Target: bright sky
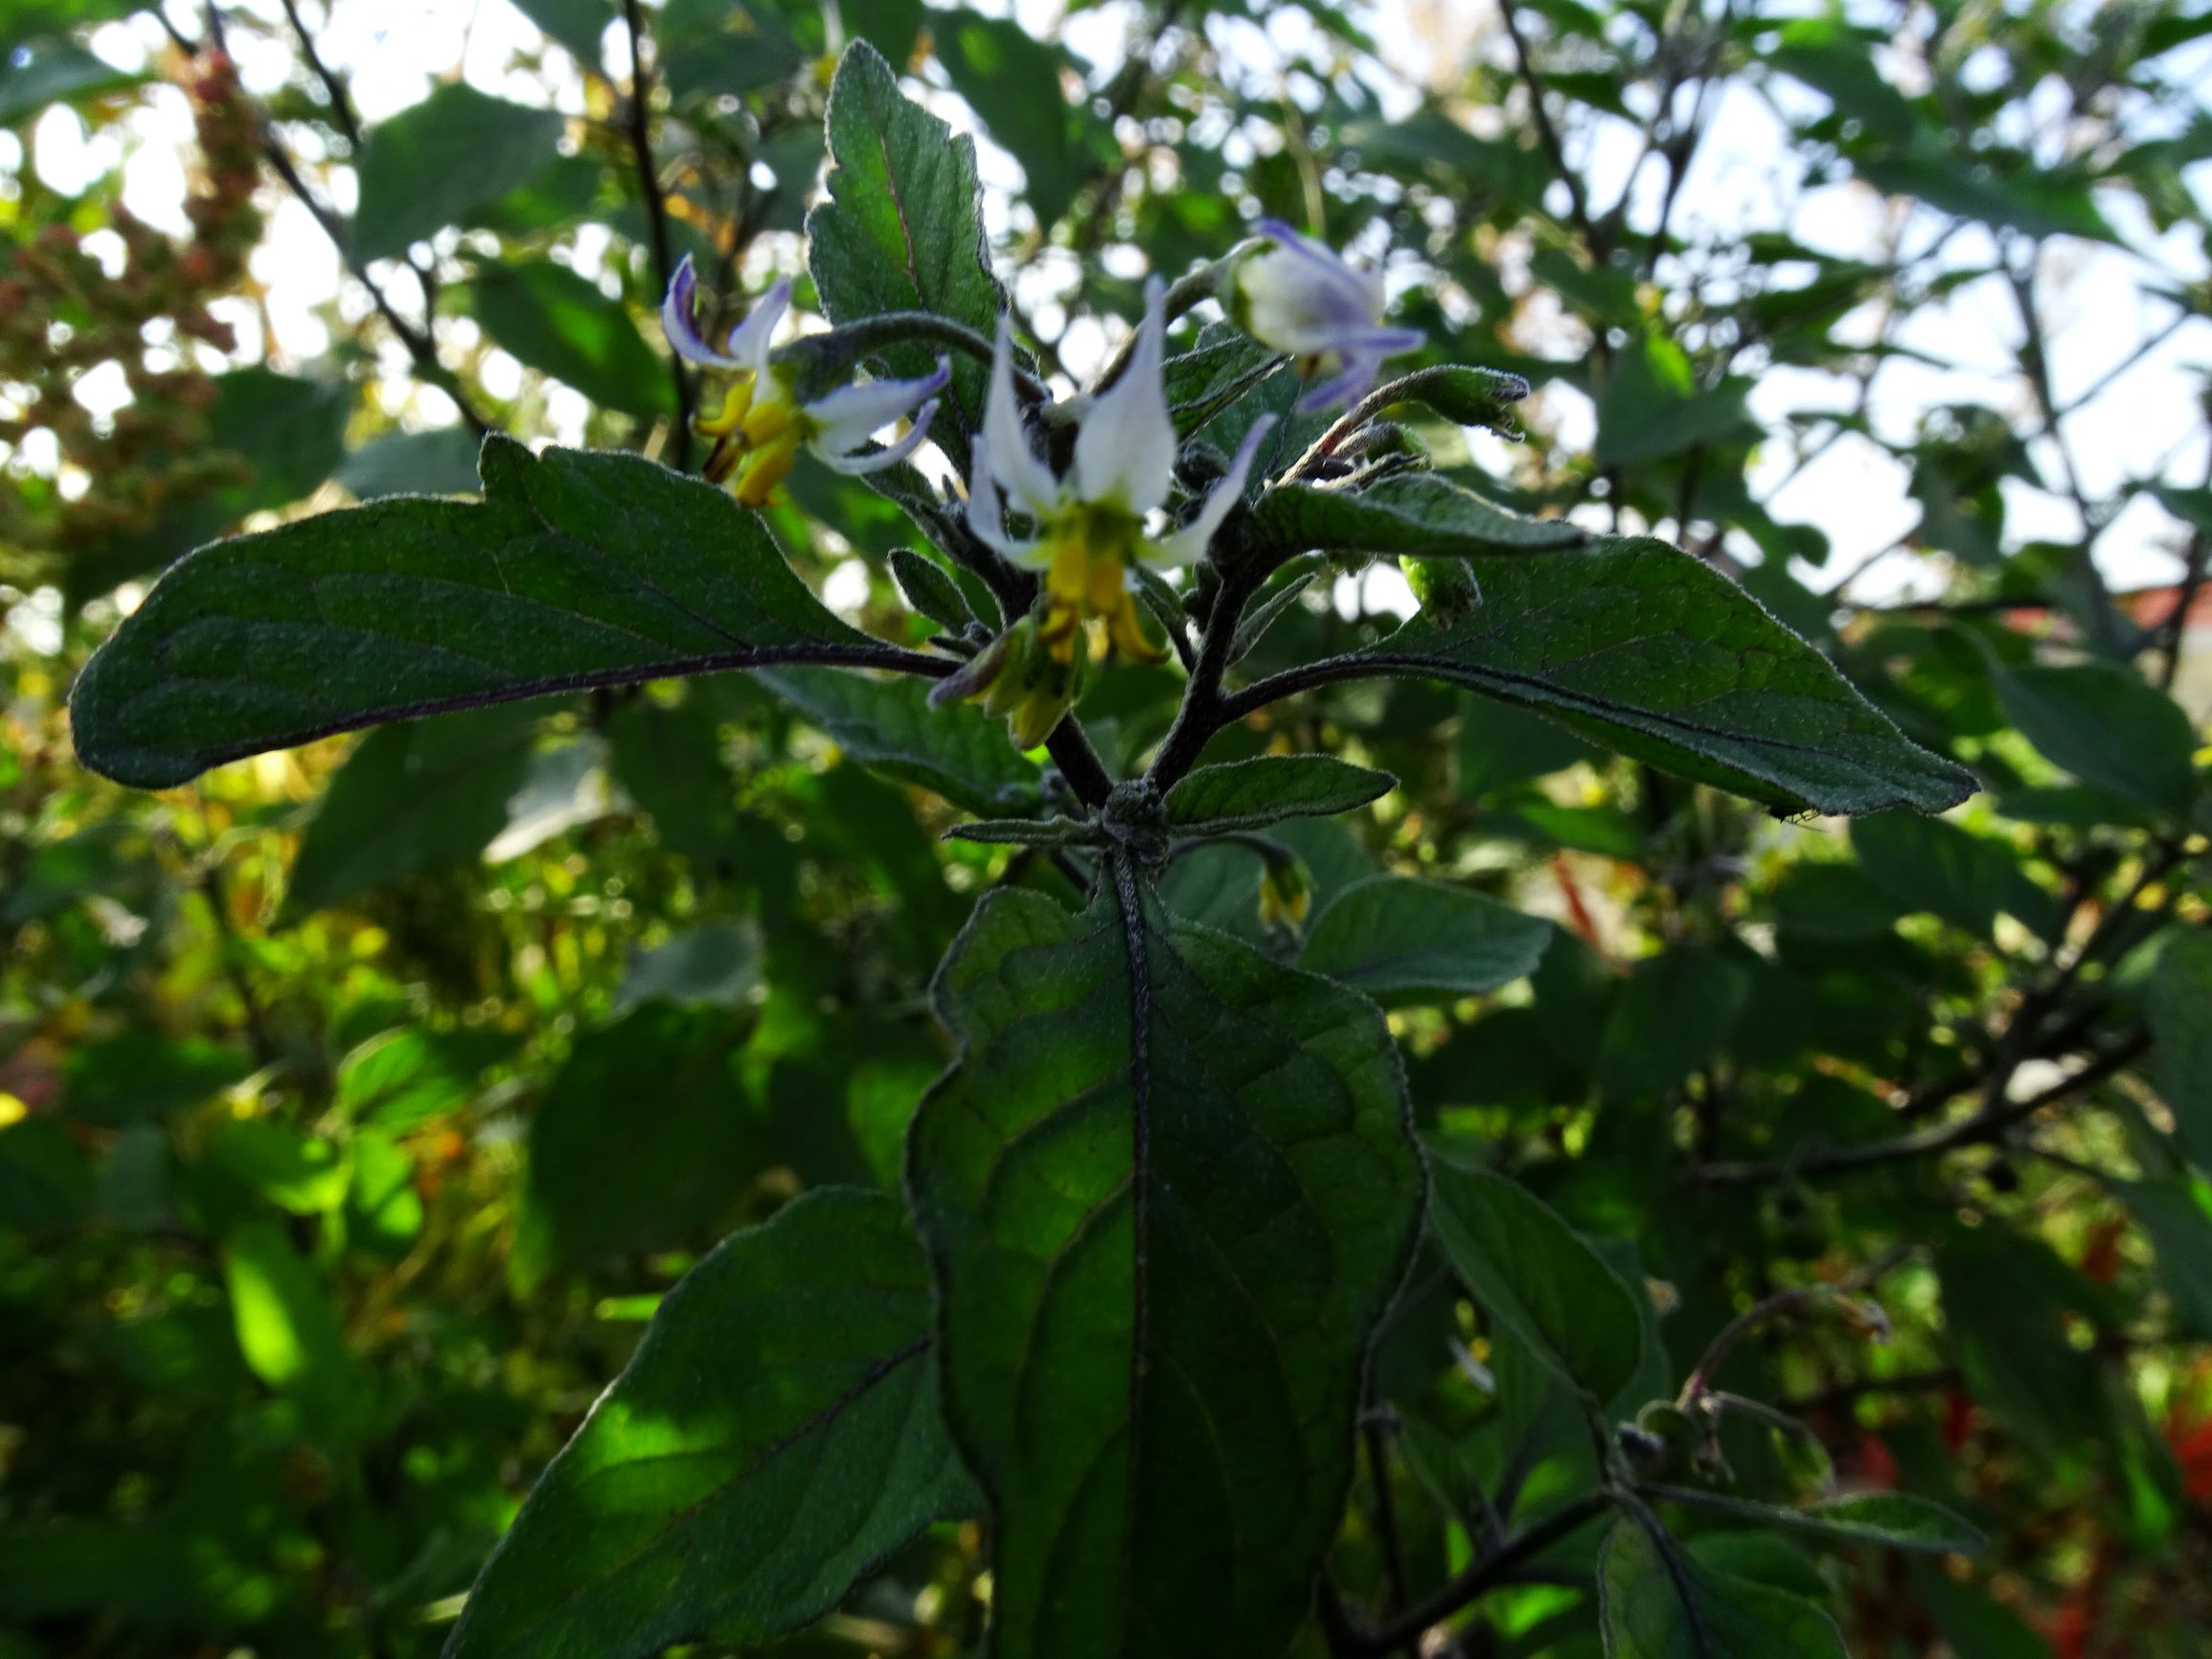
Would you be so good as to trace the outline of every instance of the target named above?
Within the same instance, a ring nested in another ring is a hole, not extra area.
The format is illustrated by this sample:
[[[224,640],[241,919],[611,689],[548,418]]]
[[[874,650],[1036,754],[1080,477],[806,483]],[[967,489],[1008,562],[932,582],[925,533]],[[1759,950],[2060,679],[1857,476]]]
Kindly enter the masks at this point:
[[[544,79],[510,66],[538,36],[506,0],[338,0],[319,42],[371,124],[415,101],[458,60],[465,79],[486,91],[536,103],[549,96]],[[2116,195],[2102,203],[2135,254],[2068,241],[2048,256],[2042,277],[2057,397],[2068,404],[2175,316],[2146,289],[2203,280],[2205,253],[2187,232],[2160,238]],[[1801,239],[1841,255],[1873,254],[1885,229],[1881,198],[1857,185],[1806,191],[1793,170],[1778,118],[1758,96],[1739,86],[1722,97],[1677,209],[1677,229],[1793,225]],[[2212,353],[2212,322],[2193,318],[2066,421],[2085,487],[2094,497],[2127,477],[2155,476],[2195,486],[2206,478],[2206,443],[2199,399]],[[1968,284],[1914,318],[1896,339],[1952,366],[1892,362],[1878,378],[1870,413],[1882,434],[1907,439],[1931,405],[1971,401],[2024,417],[2028,392],[2005,372],[2018,329],[2007,288],[1995,277]],[[176,150],[192,130],[182,96],[164,87],[122,127],[91,136],[72,112],[51,111],[34,131],[29,163],[49,186],[70,193],[123,158],[127,206],[151,224],[181,232],[183,173]],[[253,265],[268,295],[271,339],[243,301],[228,313],[240,330],[241,356],[296,368],[323,353],[331,340],[316,308],[336,289],[349,319],[367,306],[307,212],[271,186],[271,230]],[[1777,516],[1818,525],[1835,544],[1827,580],[1890,542],[1915,518],[1904,469],[1870,442],[1845,438],[1773,496]],[[1370,11],[1383,59],[1357,70],[1397,108],[1411,103],[1411,84],[1457,85],[1471,54],[1498,52],[1489,9],[1454,0],[1377,0]],[[2098,556],[2109,580],[2120,588],[2173,580],[2180,531],[2155,505],[2140,502],[2105,534]],[[1206,25],[1225,62],[1249,82],[1271,86],[1314,35],[1302,15],[1281,11],[1266,24],[1216,17]],[[1848,383],[1794,370],[1765,375],[1751,402],[1759,419],[1846,405]],[[1120,58],[1131,23],[1125,0],[1113,0],[1070,18],[1064,38],[1106,78]],[[2007,483],[2014,538],[2072,539],[2077,515],[2061,496]],[[413,422],[440,425],[457,417],[441,394],[413,385],[395,343],[378,394]],[[1608,132],[1587,158],[1597,202],[1609,202],[1634,152],[1629,133]],[[100,31],[94,49],[132,68],[163,41],[150,18]],[[289,54],[240,34],[235,42],[247,87],[265,93],[285,78]],[[1587,443],[1593,427],[1585,398],[1558,385],[1539,389],[1567,443]],[[1958,268],[1994,260],[1992,239],[1976,228],[1952,239],[1944,261]],[[581,397],[559,388],[552,405],[554,435],[574,439],[587,412]],[[1015,193],[1020,168],[984,140],[986,185]],[[1913,580],[1910,559],[1893,559],[1857,590],[1871,599]],[[1790,450],[1769,443],[1752,476],[1762,494],[1790,471]],[[1062,342],[1071,365],[1104,354],[1112,334],[1093,328]],[[1026,306],[1047,301],[1059,284],[1048,261],[1015,291]],[[1014,0],[1013,11],[1035,29],[1051,26],[1060,0]],[[1366,602],[1402,609],[1408,599],[1392,572],[1371,583]],[[98,410],[116,397],[122,376],[88,376],[80,398]],[[495,352],[486,376],[499,395],[520,383],[521,367]],[[554,78],[556,106],[581,113],[582,85],[572,70]],[[1933,241],[1935,219],[1922,211],[1904,229],[1904,247]],[[936,106],[964,130],[975,125],[956,97],[936,93]],[[25,157],[0,133],[0,189]],[[763,262],[796,263],[792,238],[762,249]],[[578,268],[596,276],[604,239],[578,249]],[[462,318],[441,325],[463,340],[473,325]],[[180,24],[193,27],[195,9],[171,3]],[[1648,223],[1653,172],[1637,197]],[[273,0],[251,0],[247,8],[278,15]],[[622,71],[618,30],[608,57]],[[1398,286],[1418,277],[1394,264]]]

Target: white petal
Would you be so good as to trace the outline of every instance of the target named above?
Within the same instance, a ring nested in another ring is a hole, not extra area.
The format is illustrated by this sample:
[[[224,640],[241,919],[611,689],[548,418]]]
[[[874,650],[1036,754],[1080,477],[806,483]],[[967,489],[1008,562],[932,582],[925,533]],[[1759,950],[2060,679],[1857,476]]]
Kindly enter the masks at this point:
[[[1036,518],[1045,516],[1058,503],[1060,489],[1050,468],[1031,451],[1014,387],[1010,318],[1001,314],[978,452],[978,473],[986,458],[993,480],[1012,494],[1015,504]]]
[[[816,428],[816,442],[823,450],[848,452],[856,448],[878,430],[903,417],[943,391],[950,377],[949,359],[941,357],[936,374],[912,380],[882,380],[843,386],[807,406],[806,413]]]
[[[1002,502],[992,471],[984,439],[978,436],[971,450],[971,479],[965,517],[971,532],[995,553],[1016,563],[1035,565],[1037,543],[1024,543],[1009,535],[1005,530]]]
[[[1087,502],[1111,501],[1140,516],[1165,505],[1177,444],[1163,386],[1164,328],[1164,284],[1156,275],[1147,284],[1145,316],[1138,329],[1136,343],[1120,377],[1095,399],[1080,424],[1075,448],[1074,477],[1079,497]]]
[[[1153,543],[1166,557],[1157,561],[1177,565],[1193,563],[1205,553],[1215,533],[1243,497],[1244,485],[1262,441],[1274,425],[1274,416],[1266,415],[1253,421],[1223,477],[1215,486],[1192,521]]]
[[[832,470],[849,475],[856,475],[881,470],[908,458],[927,437],[929,426],[939,405],[933,398],[918,411],[908,432],[883,448],[855,452],[851,450],[832,450],[817,443],[816,455]]]
[[[790,304],[792,284],[788,278],[778,282],[759,299],[743,320],[730,334],[727,341],[728,360],[764,377],[767,375],[772,336]]]
[[[1384,293],[1380,274],[1357,270],[1327,246],[1305,237],[1284,221],[1270,218],[1262,220],[1257,228],[1276,242],[1278,253],[1276,267],[1285,280],[1296,281],[1314,292],[1317,301],[1333,309],[1357,307],[1369,322],[1380,314]]]

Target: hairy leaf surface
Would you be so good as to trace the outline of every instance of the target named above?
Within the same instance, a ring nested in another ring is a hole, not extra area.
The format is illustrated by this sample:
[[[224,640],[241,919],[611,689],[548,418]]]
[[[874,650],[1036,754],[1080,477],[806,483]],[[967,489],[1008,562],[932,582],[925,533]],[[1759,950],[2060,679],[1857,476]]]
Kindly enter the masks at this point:
[[[1169,825],[1187,832],[1201,834],[1255,830],[1295,816],[1333,816],[1373,802],[1397,784],[1395,777],[1322,755],[1272,756],[1197,768],[1170,788],[1163,803]]]
[[[889,312],[927,310],[951,319],[989,338],[1006,303],[989,262],[972,138],[954,136],[947,125],[901,94],[891,64],[866,42],[855,42],[844,55],[832,86],[826,127],[832,169],[827,179],[828,198],[809,213],[810,266],[826,315],[840,325]],[[940,444],[963,467],[979,420],[989,370],[971,358],[955,354],[953,385],[937,420],[947,423]],[[911,341],[883,351],[879,359],[890,374],[907,378],[930,373],[942,347]]]
[[[1655,766],[1788,809],[1859,814],[1901,804],[1936,811],[1959,803],[1975,787],[1972,775],[1911,743],[1812,647],[1791,633],[1728,579],[1663,542],[1636,539],[1610,542],[1587,554],[1486,562],[1482,571],[1483,603],[1441,625],[1418,617],[1369,648],[1314,667],[1316,679],[1353,678],[1361,671],[1432,676],[1558,716],[1594,741]]]
[[[484,447],[482,502],[399,498],[330,513],[202,548],[178,564],[87,666],[71,698],[79,758],[90,768],[140,787],[169,787],[228,760],[393,719],[575,689],[779,662],[891,663],[904,654],[853,630],[823,606],[785,563],[763,523],[718,489],[633,456],[558,450],[535,458],[519,444],[494,437]]]

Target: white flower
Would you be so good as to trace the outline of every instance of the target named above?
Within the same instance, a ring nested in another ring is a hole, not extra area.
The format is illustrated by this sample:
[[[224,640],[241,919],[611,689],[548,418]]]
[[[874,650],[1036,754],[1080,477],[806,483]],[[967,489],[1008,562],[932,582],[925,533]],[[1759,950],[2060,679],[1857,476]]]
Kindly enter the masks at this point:
[[[735,374],[719,412],[695,420],[696,430],[716,441],[703,470],[712,483],[729,482],[739,501],[757,508],[765,504],[790,469],[803,442],[831,468],[849,475],[878,470],[906,459],[924,441],[942,391],[951,378],[949,361],[941,357],[936,373],[919,379],[872,381],[845,386],[803,406],[796,401],[794,370],[772,365],[771,337],[790,304],[791,283],[781,280],[760,299],[718,352],[699,333],[696,320],[696,273],[687,255],[671,282],[662,311],[663,330],[675,353],[689,361]],[[881,448],[868,447],[873,434],[908,416],[913,423],[902,437]]]
[[[1167,506],[1178,444],[1163,385],[1164,286],[1155,276],[1146,286],[1146,312],[1122,375],[1081,416],[1070,471],[1060,479],[1032,450],[1015,393],[1010,326],[1002,316],[983,424],[974,446],[967,521],[980,538],[1015,563],[1044,572],[1047,604],[1038,636],[1060,662],[1074,660],[1082,625],[1097,619],[1114,647],[1136,660],[1160,661],[1165,655],[1145,638],[1136,614],[1134,566],[1140,561],[1157,566],[1191,565],[1203,556],[1214,534],[1239,501],[1260,442],[1272,422],[1268,416],[1253,422],[1227,471],[1187,524],[1167,534],[1148,534],[1147,520]],[[1007,531],[1004,513],[1008,502],[1036,524],[1035,539],[1019,540]]]
[[[1374,382],[1384,357],[1418,348],[1426,336],[1420,330],[1380,327],[1386,297],[1380,273],[1355,269],[1328,248],[1302,236],[1282,221],[1267,218],[1257,227],[1275,245],[1243,259],[1233,277],[1230,309],[1239,326],[1262,343],[1298,358],[1303,375],[1319,380],[1299,398],[1300,410],[1357,401]]]

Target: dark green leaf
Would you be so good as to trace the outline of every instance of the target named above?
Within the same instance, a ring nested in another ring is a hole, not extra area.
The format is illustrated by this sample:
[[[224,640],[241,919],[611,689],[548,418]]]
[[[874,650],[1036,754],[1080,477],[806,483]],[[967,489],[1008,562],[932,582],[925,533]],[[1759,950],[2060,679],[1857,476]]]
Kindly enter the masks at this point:
[[[837,670],[794,669],[765,671],[757,676],[826,732],[855,761],[884,775],[933,790],[957,806],[985,814],[1015,812],[1036,807],[1038,765],[1013,748],[1003,723],[966,702],[933,710],[926,703],[927,685],[912,678],[876,679]]]
[[[2153,1063],[2159,1094],[2175,1119],[2178,1140],[2192,1162],[2201,1170],[2212,1170],[2212,935],[2193,928],[2170,933],[2161,946],[2145,1003],[2154,1037]]]
[[[550,38],[569,50],[587,70],[597,68],[601,61],[601,50],[605,32],[615,12],[611,0],[514,0],[515,7]]]
[[[242,1081],[255,1068],[248,1056],[226,1045],[193,1037],[166,1038],[150,1031],[135,1031],[78,1047],[64,1063],[62,1103],[68,1117],[110,1128],[148,1122],[174,1110],[194,1105]]]
[[[368,133],[359,161],[359,197],[352,230],[354,256],[365,261],[396,257],[447,225],[460,223],[474,210],[525,184],[555,160],[564,118],[556,111],[528,108],[491,97],[459,81],[440,84],[422,101],[397,113]]]
[[[976,618],[952,577],[931,559],[907,548],[894,548],[888,557],[889,567],[902,597],[912,610],[935,622],[954,635],[960,635]]]
[[[1169,789],[1163,804],[1169,825],[1193,835],[1260,829],[1292,816],[1334,816],[1368,804],[1396,786],[1396,778],[1324,755],[1265,756],[1253,760],[1198,767]]]
[[[2073,1348],[2066,1333],[2065,1314],[2088,1312],[2087,1284],[2041,1241],[1987,1229],[1958,1229],[1937,1258],[1945,1326],[1970,1392],[2023,1442],[2051,1459],[2073,1459],[2097,1443],[2109,1422],[2095,1354]]]
[[[1683,945],[1636,962],[1615,997],[1598,1047],[1597,1067],[1607,1100],[1624,1104],[1651,1102],[1680,1083],[1729,1039],[1749,1002],[1752,986],[1745,964],[1704,948]]]
[[[57,1232],[78,1224],[91,1210],[96,1198],[94,1170],[83,1150],[74,1142],[66,1125],[52,1117],[23,1118],[0,1127],[0,1232],[15,1231],[36,1235]]]
[[[477,467],[479,442],[467,428],[453,427],[416,432],[391,432],[371,440],[347,455],[332,477],[362,502],[397,495],[468,495],[479,489]]]
[[[2072,665],[1993,666],[1992,681],[2006,716],[2047,759],[2081,780],[2164,813],[2185,815],[2198,790],[2192,757],[2198,741],[2191,718],[2170,698],[2119,663],[2088,662]]]
[[[826,314],[836,325],[892,311],[931,310],[992,337],[1006,301],[989,266],[973,143],[901,95],[891,67],[875,48],[858,40],[846,51],[832,84],[826,121],[832,167],[828,179],[829,199],[812,208],[807,218],[810,269]],[[964,465],[971,437],[978,428],[988,370],[970,358],[955,355],[952,391],[938,420],[950,420],[943,448]],[[939,348],[915,342],[883,352],[882,364],[893,375],[914,377],[931,372]]]
[[[1329,976],[1387,1005],[1448,1001],[1492,990],[1532,973],[1554,934],[1553,924],[1471,892],[1411,877],[1379,876],[1344,889],[1313,920],[1299,959],[1301,968]]]
[[[874,1563],[933,1519],[966,1511],[969,1489],[941,1424],[932,1361],[927,1265],[897,1201],[880,1195],[826,1188],[794,1200],[764,1226],[732,1235],[665,1299],[630,1363],[540,1480],[470,1594],[445,1659],[637,1659],[712,1631],[718,1643],[752,1647],[803,1625],[831,1608]]]
[[[1653,339],[1640,351],[1624,352],[1615,360],[1616,368],[1598,395],[1598,430],[1592,460],[1602,468],[1633,466],[1676,455],[1700,444],[1738,438],[1758,439],[1763,429],[1747,416],[1745,405],[1753,381],[1735,376],[1709,390],[1694,384],[1686,359],[1672,340]]]
[[[1799,1596],[1730,1577],[1707,1567],[1676,1546],[1666,1555],[1639,1521],[1626,1516],[1613,1525],[1601,1556],[1600,1587],[1607,1659],[1848,1659],[1837,1626],[1820,1607]]]
[[[1363,489],[1291,484],[1269,489],[1254,510],[1247,534],[1251,546],[1277,556],[1318,551],[1440,557],[1472,557],[1576,547],[1585,540],[1585,533],[1563,519],[1535,520],[1520,518],[1431,473],[1392,475]]]
[[[1580,761],[1596,759],[1600,753],[1556,722],[1515,707],[1468,696],[1463,698],[1457,747],[1457,790],[1471,801],[1516,784],[1549,775]]]
[[[1847,813],[1904,804],[1933,810],[1955,805],[1973,789],[1973,777],[1913,744],[1849,685],[1821,654],[1786,630],[1728,579],[1662,542],[1609,541],[1591,553],[1487,562],[1480,572],[1485,602],[1471,613],[1440,625],[1419,618],[1364,650],[1322,665],[1333,679],[1362,672],[1427,675],[1555,715],[1596,741],[1659,767],[1788,808]]]
[[[1999,909],[2004,909],[2015,864],[2003,847],[1941,819],[1904,811],[1890,811],[1861,818],[1852,826],[1852,845],[1860,868],[1890,898],[1909,911],[1925,911],[1975,934],[1988,937]]]
[[[2159,1281],[2172,1304],[2175,1326],[2201,1341],[2212,1341],[2212,1213],[2207,1213],[2202,1184],[2184,1176],[2153,1181],[2118,1182],[2117,1192],[2154,1247]]]
[[[644,1002],[618,1022],[582,1036],[531,1120],[523,1217],[515,1247],[515,1273],[527,1284],[556,1267],[584,1263],[609,1255],[673,1244],[730,1202],[756,1169],[761,1135],[739,1065],[745,1027],[726,1009]]]
[[[599,406],[649,418],[665,413],[673,401],[670,373],[645,341],[622,302],[608,297],[577,271],[542,259],[482,261],[470,288],[474,312],[490,337],[524,364],[561,380]]]
[[[396,726],[369,735],[331,780],[303,838],[285,898],[285,916],[296,919],[400,876],[470,863],[508,824],[510,804],[527,777],[536,716],[528,709],[502,707]]]
[[[163,581],[85,669],[72,695],[72,729],[84,764],[139,787],[167,787],[225,761],[385,720],[571,689],[789,661],[874,662],[893,653],[837,621],[787,567],[763,523],[720,490],[633,456],[553,450],[535,458],[519,444],[495,437],[483,449],[484,502],[394,501],[330,513],[200,550]]]
[[[701,924],[654,948],[635,954],[612,1003],[617,1013],[642,1002],[658,999],[686,1007],[707,1005],[727,1010],[743,1006],[761,987],[763,943],[758,926],[749,921],[719,921]]]
[[[1548,1367],[1599,1405],[1610,1400],[1639,1368],[1643,1346],[1635,1291],[1624,1283],[1597,1251],[1543,1203],[1506,1177],[1448,1148],[1431,1147],[1429,1231],[1451,1269],[1486,1311]]]
[[[948,1418],[994,1513],[993,1648],[997,1659],[1264,1655],[1279,1652],[1307,1614],[1314,1567],[1340,1521],[1365,1343],[1407,1262],[1419,1216],[1421,1179],[1396,1051],[1371,1004],[1171,915],[1128,875],[1077,916],[1032,893],[999,893],[986,900],[946,964],[937,989],[944,1017],[964,1041],[963,1058],[924,1102],[909,1135],[909,1190],[937,1270]]]
[[[1695,1508],[1760,1525],[1802,1533],[1820,1539],[1842,1543],[1861,1543],[1929,1554],[1972,1554],[1987,1543],[1982,1534],[1943,1506],[1905,1491],[1870,1491],[1836,1497],[1800,1509],[1759,1503],[1716,1492],[1660,1489],[1658,1495],[1674,1497]]]

